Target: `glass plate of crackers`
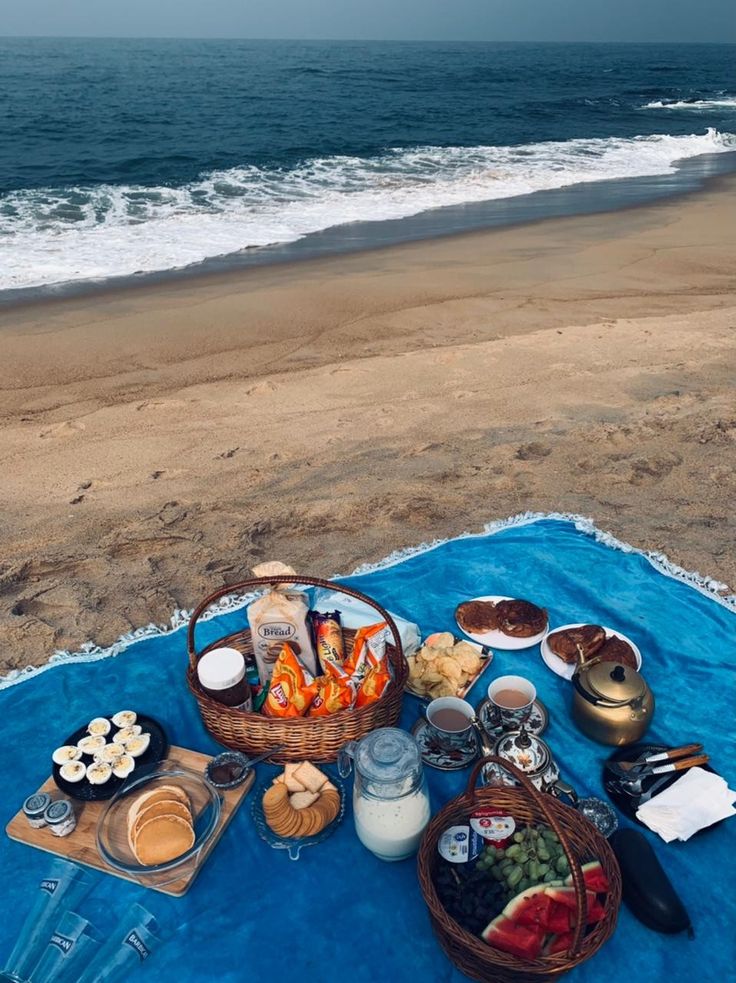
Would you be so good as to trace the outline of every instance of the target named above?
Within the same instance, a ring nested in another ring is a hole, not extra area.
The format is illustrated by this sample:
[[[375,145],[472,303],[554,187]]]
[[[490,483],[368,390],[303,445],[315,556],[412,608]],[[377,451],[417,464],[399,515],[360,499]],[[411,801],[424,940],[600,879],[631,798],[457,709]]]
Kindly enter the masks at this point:
[[[314,835],[294,836],[278,834],[268,825],[264,811],[264,797],[273,787],[273,783],[262,783],[255,791],[251,804],[251,812],[258,835],[274,849],[286,850],[291,860],[298,860],[302,849],[324,842],[337,828],[344,817],[346,796],[344,785],[332,772],[324,769],[324,774],[339,795],[339,803],[336,816]]]

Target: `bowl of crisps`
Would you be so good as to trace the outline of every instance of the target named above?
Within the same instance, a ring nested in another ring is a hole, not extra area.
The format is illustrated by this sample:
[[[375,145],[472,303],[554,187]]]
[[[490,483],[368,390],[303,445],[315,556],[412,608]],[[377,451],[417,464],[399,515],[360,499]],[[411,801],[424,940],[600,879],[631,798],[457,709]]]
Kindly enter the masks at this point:
[[[417,652],[407,658],[409,674],[405,689],[415,696],[432,699],[444,696],[455,696],[464,698],[481,674],[490,665],[494,654],[487,646],[457,638],[451,632],[436,632],[427,637]]]

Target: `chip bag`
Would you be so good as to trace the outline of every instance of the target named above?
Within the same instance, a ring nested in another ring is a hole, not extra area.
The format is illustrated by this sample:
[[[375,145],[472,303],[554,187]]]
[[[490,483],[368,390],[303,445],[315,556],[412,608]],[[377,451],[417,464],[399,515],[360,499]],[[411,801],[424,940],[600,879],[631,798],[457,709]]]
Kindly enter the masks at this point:
[[[308,711],[308,716],[326,716],[352,706],[356,697],[356,684],[343,670],[338,677],[339,667],[333,666],[330,674],[320,677],[317,681],[319,688],[316,696]]]
[[[262,711],[266,716],[285,718],[303,716],[314,701],[319,688],[316,680],[302,664],[293,649],[288,643],[284,643],[275,663],[268,693]]]
[[[391,679],[391,675],[384,660],[384,665],[371,667],[368,671],[360,684],[356,698],[355,704],[356,708],[364,706],[379,700]]]
[[[386,622],[382,622],[361,628],[356,632],[352,654],[344,662],[343,667],[348,674],[357,680],[361,680],[366,674],[370,668],[384,665],[386,645],[390,638],[390,631]]]

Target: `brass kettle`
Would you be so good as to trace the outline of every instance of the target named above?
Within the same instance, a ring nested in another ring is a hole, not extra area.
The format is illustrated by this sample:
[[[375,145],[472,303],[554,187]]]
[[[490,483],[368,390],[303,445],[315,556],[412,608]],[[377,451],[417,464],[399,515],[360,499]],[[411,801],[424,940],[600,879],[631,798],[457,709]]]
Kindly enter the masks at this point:
[[[574,690],[572,710],[573,719],[582,732],[600,743],[616,746],[623,746],[640,740],[653,718],[655,705],[653,693],[639,672],[621,663],[602,662],[594,658],[579,665],[572,679]]]

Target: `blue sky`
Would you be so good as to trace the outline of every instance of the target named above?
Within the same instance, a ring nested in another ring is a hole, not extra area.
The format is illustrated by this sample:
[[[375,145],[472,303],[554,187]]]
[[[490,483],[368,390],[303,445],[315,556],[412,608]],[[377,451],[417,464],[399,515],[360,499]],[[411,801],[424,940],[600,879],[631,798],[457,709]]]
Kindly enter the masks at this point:
[[[736,3],[732,0],[121,0],[0,0],[0,35],[36,35],[91,36],[404,39],[430,40],[669,41],[736,41]]]

